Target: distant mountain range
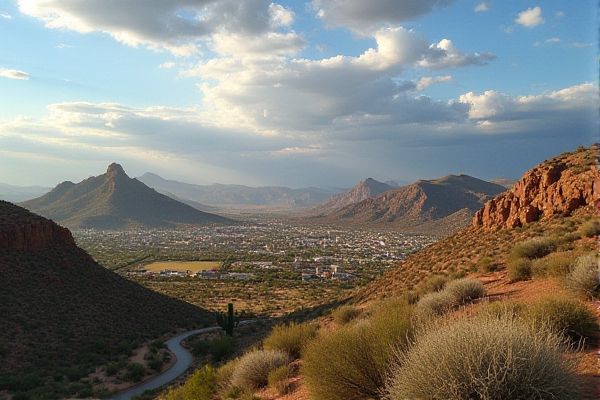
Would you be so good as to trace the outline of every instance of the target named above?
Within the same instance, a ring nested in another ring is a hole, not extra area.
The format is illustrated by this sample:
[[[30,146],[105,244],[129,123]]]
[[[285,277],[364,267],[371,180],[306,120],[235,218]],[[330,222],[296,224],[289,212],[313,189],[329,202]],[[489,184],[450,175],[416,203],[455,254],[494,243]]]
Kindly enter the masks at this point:
[[[135,178],[129,178],[120,165],[113,163],[108,168],[106,173],[95,177],[91,177],[79,183],[63,182],[42,197],[21,203],[22,206],[71,228],[121,229],[135,227],[174,227],[178,225],[198,225],[214,223],[230,223],[229,219],[213,214],[204,212],[175,200],[150,188]]]
[[[421,180],[409,185],[385,190],[387,185],[370,179],[360,182],[356,187],[345,193],[337,196],[313,210],[319,213],[309,219],[315,222],[367,226],[390,227],[402,230],[438,230],[447,233],[468,225],[473,213],[481,208],[485,202],[494,196],[505,191],[505,187],[466,175],[450,175],[436,180]]]
[[[48,188],[39,186],[19,186],[0,183],[0,200],[3,200],[11,202],[20,202],[28,200],[39,197],[49,192],[52,188]]]
[[[275,186],[261,187],[252,187],[241,185],[218,184],[204,185],[198,185],[169,180],[152,173],[146,173],[136,179],[168,196],[175,196],[180,199],[193,201],[203,205],[222,208],[227,207],[233,208],[241,207],[304,208],[313,206],[323,202],[340,191],[334,189],[308,188],[295,189]]]
[[[74,383],[109,361],[115,361],[147,340],[157,338],[176,329],[199,327],[212,324],[214,320],[212,314],[183,301],[177,300],[145,288],[114,273],[99,265],[86,253],[77,247],[69,230],[13,204],[0,200],[0,328],[0,393],[6,389],[13,394],[18,393],[25,398],[60,398],[91,397],[78,391]],[[68,386],[70,391],[60,389]]]

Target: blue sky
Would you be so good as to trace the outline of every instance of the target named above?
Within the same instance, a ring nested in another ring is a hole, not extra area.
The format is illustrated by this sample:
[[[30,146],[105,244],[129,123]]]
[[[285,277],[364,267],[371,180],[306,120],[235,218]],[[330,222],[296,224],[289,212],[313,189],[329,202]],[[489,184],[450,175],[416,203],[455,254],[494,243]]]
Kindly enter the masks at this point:
[[[224,182],[254,185],[323,186],[347,186],[367,176],[405,181],[465,172],[482,178],[517,177],[536,163],[555,154],[596,141],[598,100],[597,3],[590,0],[507,1],[435,0],[342,0],[282,1],[184,0],[165,2],[146,0],[0,0],[0,183],[54,185],[63,180],[78,180],[101,173],[110,162],[119,161],[133,177],[148,170],[172,178],[198,183]]]

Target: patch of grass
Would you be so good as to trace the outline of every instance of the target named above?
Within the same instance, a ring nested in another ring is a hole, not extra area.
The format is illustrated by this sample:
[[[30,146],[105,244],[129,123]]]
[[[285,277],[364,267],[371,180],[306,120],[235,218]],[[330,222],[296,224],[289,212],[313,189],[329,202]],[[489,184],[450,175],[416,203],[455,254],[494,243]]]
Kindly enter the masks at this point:
[[[492,272],[497,270],[498,266],[498,265],[494,260],[493,258],[486,256],[484,256],[478,260],[477,265],[476,263],[477,270],[483,273],[487,273]]]
[[[126,368],[127,371],[125,375],[125,379],[129,381],[135,382],[139,382],[144,377],[146,372],[146,368],[142,364],[136,363],[129,363]]]
[[[338,400],[379,398],[392,355],[394,346],[403,349],[408,343],[412,334],[412,326],[411,321],[412,307],[406,306],[383,310],[375,313],[372,318],[351,326],[347,326],[325,335],[321,335],[308,346],[303,358],[302,372],[313,400]]]
[[[563,277],[567,275],[573,268],[576,260],[576,255],[572,252],[555,252],[557,253],[552,253],[542,258],[534,260],[531,266],[532,274],[534,276],[540,276]]]
[[[205,366],[195,371],[182,387],[171,389],[164,395],[164,400],[186,400],[190,399],[199,400],[213,400],[217,389],[217,372],[209,365],[205,365]]]
[[[279,395],[284,395],[290,392],[290,387],[289,380],[292,375],[289,365],[283,365],[271,371],[268,375],[268,386],[276,390]]]
[[[316,337],[318,329],[317,324],[300,324],[290,323],[292,324],[276,326],[264,340],[263,345],[266,350],[280,350],[288,354],[291,359],[295,359],[299,358],[306,345]]]
[[[437,315],[441,315],[451,310],[455,305],[455,299],[453,295],[445,291],[440,292],[435,292],[427,294],[421,297],[416,306],[418,314],[422,316]]]
[[[600,234],[600,220],[598,219],[592,219],[587,221],[580,226],[578,230],[578,234],[582,237],[594,237]]]
[[[265,387],[268,383],[268,376],[271,371],[283,365],[287,365],[289,361],[289,356],[281,350],[257,350],[246,354],[239,359],[233,371],[231,378],[231,385],[246,388],[258,388]]]
[[[444,291],[454,297],[456,304],[465,304],[482,297],[485,295],[485,290],[483,284],[479,281],[475,279],[464,278],[449,282]]]
[[[443,290],[447,283],[449,279],[446,275],[433,275],[418,285],[417,290],[419,293],[424,294],[436,292]]]
[[[587,255],[580,256],[576,261],[573,270],[567,275],[566,280],[567,286],[571,289],[589,298],[599,297],[600,291],[600,269],[598,265],[598,260],[596,255],[592,253]]]
[[[535,238],[517,244],[510,250],[510,259],[519,259],[521,258],[532,259],[540,258],[556,250],[558,239],[547,237],[542,238]]]
[[[575,362],[564,357],[565,344],[559,336],[513,318],[485,317],[464,319],[431,327],[418,338],[410,350],[400,353],[387,381],[385,399],[390,400],[419,399],[447,399],[452,400],[475,399],[537,399],[574,400],[580,398],[580,383],[577,378]]]
[[[522,257],[524,258],[520,258],[512,259],[508,262],[508,266],[507,270],[509,281],[514,282],[521,281],[530,279],[532,275],[532,263],[530,259]]]
[[[333,310],[332,315],[335,323],[339,325],[344,325],[350,322],[359,316],[361,312],[359,309],[354,306],[350,305],[343,305]]]

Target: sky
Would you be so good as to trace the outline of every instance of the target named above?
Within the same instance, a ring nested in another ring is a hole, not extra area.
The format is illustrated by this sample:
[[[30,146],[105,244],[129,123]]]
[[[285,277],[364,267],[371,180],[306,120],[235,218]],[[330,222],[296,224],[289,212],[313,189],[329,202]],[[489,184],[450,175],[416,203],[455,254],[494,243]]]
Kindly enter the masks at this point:
[[[0,183],[51,186],[65,180],[77,181],[102,173],[110,162],[120,162],[131,177],[150,171],[170,179],[201,184],[220,182],[253,185],[347,187],[366,177],[404,182],[463,173],[486,179],[505,177],[513,179],[546,158],[598,141],[598,3],[593,0],[537,0],[311,0],[305,1],[229,0],[0,0]]]

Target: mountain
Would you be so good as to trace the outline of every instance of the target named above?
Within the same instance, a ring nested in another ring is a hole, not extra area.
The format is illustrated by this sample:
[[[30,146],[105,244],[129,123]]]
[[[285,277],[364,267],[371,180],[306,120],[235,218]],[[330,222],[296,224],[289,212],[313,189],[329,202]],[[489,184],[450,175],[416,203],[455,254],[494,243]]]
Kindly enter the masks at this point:
[[[294,189],[283,187],[252,187],[240,185],[215,184],[209,185],[196,185],[165,179],[155,174],[146,173],[137,179],[162,193],[169,193],[185,200],[190,200],[211,206],[222,207],[252,207],[256,206],[284,208],[298,208],[311,207],[324,201],[337,192],[333,189],[310,188]]]
[[[214,323],[212,315],[187,303],[159,294],[123,278],[99,265],[86,253],[77,247],[69,230],[13,204],[0,200],[0,327],[0,398],[4,390],[21,393],[21,398],[74,398],[78,392],[86,387],[80,380],[99,366],[126,355],[144,341],[155,338],[179,328],[192,328]]]
[[[356,300],[363,301],[386,295],[401,294],[414,287],[421,281],[432,274],[464,274],[477,269],[483,259],[491,260],[501,279],[494,277],[495,281],[506,281],[506,267],[511,249],[515,244],[542,236],[562,238],[568,245],[562,245],[561,250],[572,249],[570,254],[576,256],[599,247],[596,239],[583,237],[578,232],[580,227],[593,218],[598,218],[597,204],[600,198],[600,174],[596,165],[598,147],[589,148],[563,154],[540,164],[525,173],[512,189],[489,200],[474,216],[471,225],[448,237],[439,241],[412,255],[378,279],[356,293]],[[542,286],[541,291],[546,292],[546,287]]]
[[[312,212],[323,214],[328,214],[334,211],[376,196],[386,191],[393,189],[393,186],[378,181],[372,178],[367,178],[348,191],[335,195],[323,204],[316,207]]]
[[[108,168],[105,174],[87,179],[77,184],[70,182],[64,182],[42,197],[21,203],[26,208],[73,228],[123,229],[133,227],[173,227],[179,225],[197,225],[215,223],[227,223],[232,221],[220,216],[200,211],[190,206],[177,201],[150,188],[135,178],[129,178],[121,166],[113,163]]]
[[[436,233],[445,233],[467,225],[473,213],[479,209],[485,201],[506,190],[504,187],[472,177],[465,175],[450,175],[439,179],[431,180],[421,180],[409,185],[386,191],[374,197],[365,199],[356,203],[347,205],[318,218],[325,222],[334,223],[355,224],[365,226],[391,227],[398,229],[422,231],[424,229]]]
[[[508,178],[500,177],[501,178],[497,178],[490,180],[490,182],[503,186],[508,189],[510,189],[516,182],[517,181]]]
[[[49,192],[52,189],[38,186],[18,186],[0,183],[0,200],[15,202],[20,202],[28,200],[39,197]]]

